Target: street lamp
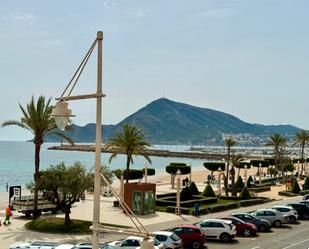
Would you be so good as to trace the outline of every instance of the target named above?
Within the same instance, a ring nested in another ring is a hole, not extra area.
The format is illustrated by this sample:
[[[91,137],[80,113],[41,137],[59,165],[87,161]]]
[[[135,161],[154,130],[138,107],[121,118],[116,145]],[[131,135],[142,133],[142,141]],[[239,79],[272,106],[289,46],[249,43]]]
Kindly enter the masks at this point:
[[[300,162],[298,159],[297,163],[297,167],[298,167],[297,171],[298,175],[298,178],[300,178]]]
[[[261,184],[261,169],[262,165],[263,164],[259,163],[259,184]]]
[[[246,163],[244,167],[245,171],[244,173],[245,183],[246,188],[247,186],[247,167]]]
[[[51,116],[55,118],[56,123],[60,129],[64,129],[68,122],[70,117],[72,117],[71,111],[68,107],[68,103],[65,101],[86,99],[95,98],[96,100],[96,135],[95,158],[94,188],[93,207],[93,223],[92,228],[93,232],[92,243],[92,249],[99,249],[99,239],[100,217],[100,197],[101,193],[100,182],[101,153],[101,138],[102,116],[102,98],[105,96],[102,92],[102,50],[103,32],[98,30],[97,36],[91,47],[70,82],[63,93],[61,97],[55,99],[59,101],[55,108],[52,112]],[[97,88],[96,93],[92,94],[74,96],[70,96],[70,95],[92,52],[97,43],[98,47],[97,68]],[[73,81],[75,77],[75,81],[70,91],[66,97],[63,96]]]
[[[221,196],[221,167],[218,168],[219,173],[218,180],[218,195]]]
[[[177,186],[176,201],[176,205],[175,214],[177,215],[181,215],[180,202],[180,178],[181,172],[178,168],[177,174],[176,172],[177,176]]]

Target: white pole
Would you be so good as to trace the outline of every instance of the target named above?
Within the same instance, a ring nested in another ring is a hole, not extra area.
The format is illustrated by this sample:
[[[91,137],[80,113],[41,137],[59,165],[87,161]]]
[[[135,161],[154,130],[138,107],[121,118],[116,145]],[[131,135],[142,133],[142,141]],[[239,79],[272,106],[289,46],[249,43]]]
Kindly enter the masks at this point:
[[[218,195],[221,196],[221,169],[219,166],[219,170],[218,183]]]
[[[190,167],[190,171],[189,178],[190,184],[192,181],[192,164],[190,161],[190,166],[189,164]]]
[[[102,98],[98,96],[96,103],[96,136],[95,159],[95,165],[94,186],[94,190],[93,213],[93,226],[92,249],[99,249],[99,232],[98,232],[100,225],[100,196],[101,192],[100,183],[100,179],[101,157],[101,135],[102,113]],[[98,30],[97,35],[98,47],[98,51],[97,86],[97,94],[102,94],[102,50],[103,32]]]
[[[245,171],[244,173],[245,183],[246,188],[247,186],[247,165],[244,166]]]
[[[261,162],[259,165],[259,184],[261,184]]]
[[[176,202],[176,208],[175,212],[178,216],[179,215],[181,214],[180,205],[180,175],[181,173],[179,169],[177,172],[177,187]]]
[[[120,180],[120,197],[122,201],[124,198],[124,175],[122,170]],[[121,206],[120,204],[119,207]]]
[[[147,183],[148,170],[148,166],[146,162],[145,164],[145,183]]]

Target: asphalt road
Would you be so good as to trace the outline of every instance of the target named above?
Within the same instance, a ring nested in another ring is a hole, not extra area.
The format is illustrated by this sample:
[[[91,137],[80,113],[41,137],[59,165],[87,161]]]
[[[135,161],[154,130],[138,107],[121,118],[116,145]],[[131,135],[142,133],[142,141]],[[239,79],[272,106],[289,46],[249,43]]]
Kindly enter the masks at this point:
[[[294,224],[284,225],[279,228],[272,228],[272,232],[260,233],[254,237],[236,237],[235,241],[228,243],[223,243],[216,241],[208,241],[207,245],[209,249],[244,249],[305,249],[309,248],[309,220],[303,221],[302,219],[298,224]]]

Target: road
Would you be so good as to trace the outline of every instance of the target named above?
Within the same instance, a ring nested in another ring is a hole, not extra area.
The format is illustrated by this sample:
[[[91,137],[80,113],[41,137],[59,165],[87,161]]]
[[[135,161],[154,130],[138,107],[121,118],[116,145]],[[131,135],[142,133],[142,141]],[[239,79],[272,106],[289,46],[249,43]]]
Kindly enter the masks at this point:
[[[215,241],[209,241],[207,244],[209,249],[257,249],[305,249],[309,248],[309,220],[303,221],[302,219],[298,224],[284,225],[280,228],[272,228],[272,232],[260,233],[254,237],[236,237],[236,241],[226,244]]]

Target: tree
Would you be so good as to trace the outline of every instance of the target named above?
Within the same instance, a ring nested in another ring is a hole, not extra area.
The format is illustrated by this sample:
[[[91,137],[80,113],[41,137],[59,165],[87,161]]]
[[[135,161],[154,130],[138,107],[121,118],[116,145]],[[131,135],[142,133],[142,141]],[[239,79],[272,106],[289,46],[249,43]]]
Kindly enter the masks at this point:
[[[251,197],[251,195],[247,187],[245,186],[244,186],[241,191],[240,196],[239,194],[239,198],[243,200],[250,199]]]
[[[231,160],[232,164],[232,168],[230,172],[231,174],[232,182],[231,184],[232,196],[237,196],[237,190],[235,182],[235,168],[240,168],[240,164],[243,159],[241,155],[232,155]],[[238,174],[239,176],[239,173]]]
[[[226,148],[227,146],[227,150],[226,161],[227,161],[226,172],[224,179],[225,195],[228,196],[228,186],[229,172],[229,168],[231,156],[231,148],[236,145],[236,141],[231,137],[228,138],[224,140]],[[235,183],[235,170],[233,165],[232,164],[231,175],[231,181],[232,187]]]
[[[284,174],[283,165],[286,160],[284,157],[284,150],[287,145],[287,138],[282,135],[278,133],[274,133],[276,134],[271,135],[265,145],[266,146],[272,146],[273,148],[275,165],[276,169],[280,170],[282,172],[282,176],[284,176]]]
[[[180,193],[180,201],[185,201],[194,199],[193,198],[192,193],[189,187],[186,187],[182,189]]]
[[[73,166],[66,167],[64,163],[58,164],[54,166],[52,165],[46,170],[40,172],[41,176],[39,182],[39,189],[43,191],[43,195],[48,199],[55,202],[60,209],[65,213],[65,224],[70,224],[71,222],[70,218],[71,208],[74,203],[80,200],[85,191],[92,191],[94,183],[93,180],[93,174],[87,172],[84,166],[80,162],[76,162]]]
[[[72,144],[74,142],[66,134],[58,129],[55,122],[54,118],[50,117],[52,110],[52,106],[50,105],[51,97],[46,102],[44,96],[39,97],[36,104],[33,95],[30,101],[25,108],[20,104],[19,105],[23,115],[20,120],[12,120],[6,121],[2,123],[2,127],[11,126],[17,126],[29,131],[33,134],[33,142],[35,146],[35,151],[34,155],[35,159],[34,182],[34,209],[33,216],[36,217],[38,216],[37,208],[38,198],[38,184],[39,180],[40,160],[40,151],[45,138],[50,135],[55,135],[60,137],[66,140]]]
[[[191,181],[189,185],[190,186],[188,186],[191,191],[192,195],[199,195],[200,193],[195,183],[196,182]]]
[[[122,132],[116,132],[115,138],[111,139],[107,142],[107,148],[112,150],[112,153],[109,159],[109,163],[120,153],[127,155],[126,164],[126,173],[125,178],[127,183],[129,182],[129,178],[128,173],[130,168],[130,164],[133,163],[133,155],[139,155],[148,148],[152,146],[152,144],[146,141],[144,133],[141,129],[136,126],[128,124],[124,124],[122,128],[123,128]],[[146,155],[142,156],[151,164],[151,159]]]
[[[303,185],[303,190],[309,190],[309,179],[307,176],[306,178]]]
[[[170,164],[166,166],[166,172],[171,175],[171,180],[172,188],[174,188],[174,184],[176,175],[179,169],[181,175],[185,175],[190,173],[191,171],[191,167],[188,166],[184,163],[170,163]]]
[[[242,189],[245,185],[243,181],[241,176],[238,176],[238,178],[236,182],[236,185],[237,189]]]
[[[301,130],[295,134],[295,143],[293,144],[298,144],[301,148],[301,160],[302,158],[301,172],[298,172],[298,174],[303,174],[304,168],[304,151],[307,144],[309,140],[309,135],[306,131],[302,130]]]
[[[250,175],[247,181],[247,187],[250,188],[254,187],[254,183],[255,185],[254,180],[251,175]]]
[[[130,180],[142,179],[143,177],[143,171],[139,169],[129,169],[129,172],[127,172],[127,170],[116,169],[116,170],[113,171],[113,172],[118,179],[122,178],[121,177],[122,172],[124,174],[122,175],[128,176],[126,177]]]
[[[225,163],[223,162],[204,162],[203,164],[205,168],[211,172],[211,176],[212,176],[214,171],[218,171],[220,167],[221,171],[224,171],[225,169]]]
[[[202,196],[209,197],[216,197],[215,193],[212,188],[210,184],[208,183],[205,188],[203,192],[202,191]]]
[[[301,190],[299,185],[297,181],[297,180],[296,178],[293,182],[293,183],[292,187],[291,192],[295,194],[299,194]]]

